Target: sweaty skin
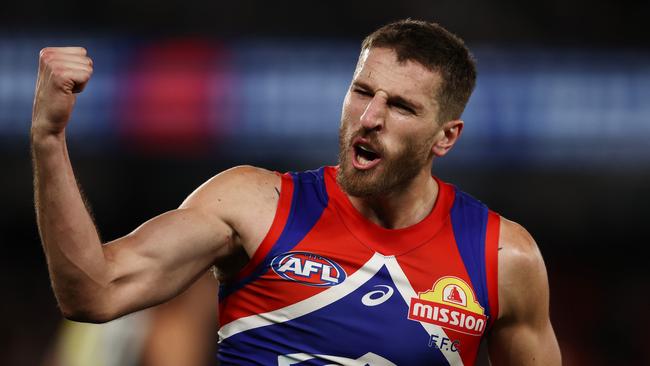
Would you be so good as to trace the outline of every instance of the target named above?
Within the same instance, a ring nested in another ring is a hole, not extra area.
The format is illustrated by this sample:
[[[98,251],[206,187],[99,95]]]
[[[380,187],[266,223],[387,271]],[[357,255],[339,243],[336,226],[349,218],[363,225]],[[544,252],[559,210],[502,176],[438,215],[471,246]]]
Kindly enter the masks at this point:
[[[124,237],[102,244],[77,186],[65,145],[65,128],[70,118],[76,93],[82,91],[92,74],[92,63],[84,48],[46,48],[41,52],[32,126],[32,145],[35,198],[38,225],[56,297],[65,316],[75,320],[103,322],[168,300],[186,288],[214,263],[225,273],[236,271],[240,264],[237,258],[250,259],[270,227],[276,210],[281,183],[277,174],[253,167],[237,167],[218,174],[198,188],[176,209],[155,217]],[[439,109],[434,97],[440,85],[440,74],[411,61],[399,62],[391,49],[373,48],[363,52],[344,102],[341,124],[341,153],[347,157],[341,160],[340,171],[352,179],[364,179],[363,184],[379,184],[390,176],[386,169],[390,162],[412,157],[405,145],[410,144],[423,149],[424,156],[413,176],[403,181],[396,180],[387,192],[349,197],[355,208],[370,220],[386,228],[404,228],[419,222],[431,211],[438,194],[438,187],[429,174],[433,159],[446,155],[459,138],[463,125],[461,120],[437,121]],[[494,365],[560,365],[560,353],[548,314],[548,285],[545,268],[540,252],[530,235],[518,224],[502,219],[499,243],[499,316],[488,338],[490,357]],[[357,158],[353,145],[359,136],[365,136],[381,146],[381,161],[368,165]]]

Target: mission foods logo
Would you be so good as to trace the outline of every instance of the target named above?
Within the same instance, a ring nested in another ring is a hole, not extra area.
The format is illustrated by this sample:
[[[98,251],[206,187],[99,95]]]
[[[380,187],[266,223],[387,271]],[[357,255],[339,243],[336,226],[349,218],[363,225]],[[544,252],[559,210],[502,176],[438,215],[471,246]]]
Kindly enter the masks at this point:
[[[288,252],[275,257],[271,263],[272,270],[281,277],[288,280],[311,286],[332,286],[337,285],[345,280],[346,274],[342,267],[332,260],[319,255],[307,252]]]
[[[480,336],[484,331],[487,319],[483,307],[476,301],[474,293],[470,286],[460,278],[454,277],[442,277],[434,284],[432,289],[419,293],[417,298],[411,298],[408,317],[411,320],[429,323],[448,329],[475,336]]]

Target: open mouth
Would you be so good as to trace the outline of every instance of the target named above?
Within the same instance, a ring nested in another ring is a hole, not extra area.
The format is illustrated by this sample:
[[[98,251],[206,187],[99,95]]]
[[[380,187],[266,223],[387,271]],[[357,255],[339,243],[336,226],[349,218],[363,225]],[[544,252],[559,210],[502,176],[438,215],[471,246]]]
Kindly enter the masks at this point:
[[[380,155],[368,145],[360,142],[358,142],[353,145],[353,164],[355,168],[364,170],[369,169],[373,167],[378,164],[381,159]]]

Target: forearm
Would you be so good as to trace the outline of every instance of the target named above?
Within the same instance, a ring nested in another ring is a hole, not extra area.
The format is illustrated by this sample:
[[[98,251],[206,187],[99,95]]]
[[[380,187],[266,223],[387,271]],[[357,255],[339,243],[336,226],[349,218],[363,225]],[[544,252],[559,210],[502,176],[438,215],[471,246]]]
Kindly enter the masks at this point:
[[[46,257],[54,291],[64,315],[74,318],[89,316],[94,305],[100,302],[103,289],[107,287],[107,267],[100,240],[93,222],[77,185],[66,147],[65,137],[63,133],[58,134],[32,129],[32,149],[35,203],[39,232]]]
[[[234,231],[224,218],[221,205],[214,207],[210,205],[232,195],[230,190],[216,192],[205,197],[200,193],[196,193],[196,202],[189,198],[182,209],[170,211],[148,221],[130,234],[103,245],[78,187],[67,151],[64,133],[76,101],[76,94],[82,91],[90,79],[94,64],[82,47],[47,47],[40,52],[32,121],[32,144],[35,202],[38,226],[55,294],[64,315],[73,320],[101,322],[168,300],[188,286],[219,257],[226,257],[234,245]]]

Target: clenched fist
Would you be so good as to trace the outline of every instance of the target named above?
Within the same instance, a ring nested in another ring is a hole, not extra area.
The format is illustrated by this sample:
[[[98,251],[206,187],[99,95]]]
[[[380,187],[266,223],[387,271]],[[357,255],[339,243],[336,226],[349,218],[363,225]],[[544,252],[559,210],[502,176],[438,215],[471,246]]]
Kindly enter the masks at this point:
[[[44,132],[56,134],[64,130],[70,118],[76,98],[74,94],[82,91],[89,80],[93,71],[93,62],[87,55],[86,49],[80,47],[62,47],[58,48],[44,48],[40,53],[39,66],[32,117],[32,129],[37,129]]]

